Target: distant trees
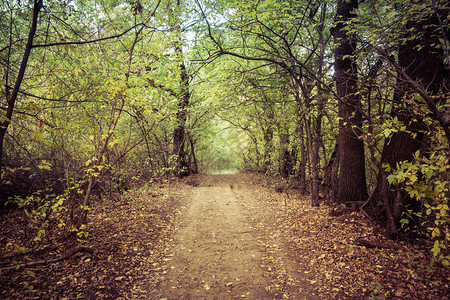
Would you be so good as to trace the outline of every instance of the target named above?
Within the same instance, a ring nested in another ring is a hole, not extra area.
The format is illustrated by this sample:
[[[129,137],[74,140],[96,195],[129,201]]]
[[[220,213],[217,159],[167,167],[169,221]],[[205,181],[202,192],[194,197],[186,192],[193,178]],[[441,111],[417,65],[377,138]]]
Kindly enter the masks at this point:
[[[385,225],[389,232],[395,234],[413,224],[422,231],[432,218],[439,221],[431,235],[443,237],[443,228],[449,223],[443,220],[448,208],[448,190],[441,185],[447,182],[448,150],[449,126],[448,113],[449,33],[448,4],[425,1],[381,1],[375,2],[341,1],[334,5],[325,1],[286,1],[279,3],[272,1],[252,1],[240,4],[222,3],[222,15],[225,21],[214,23],[209,20],[214,16],[209,2],[198,3],[211,44],[210,60],[231,58],[229,63],[239,65],[238,72],[247,78],[245,93],[250,94],[265,84],[253,85],[255,81],[267,83],[277,81],[271,88],[287,95],[280,97],[275,93],[265,93],[255,98],[242,98],[238,110],[255,101],[267,110],[259,115],[261,124],[272,122],[283,126],[246,127],[257,156],[267,157],[267,147],[278,147],[279,159],[265,160],[265,164],[256,168],[265,172],[276,169],[279,176],[293,178],[286,170],[286,158],[290,155],[301,190],[305,190],[305,177],[309,183],[309,190],[313,204],[319,204],[319,196],[327,195],[339,202],[350,203],[352,207],[358,207],[365,202],[364,209],[376,220]],[[275,108],[283,97],[283,103],[295,102],[278,112]],[[434,192],[423,187],[435,177]],[[273,72],[262,74],[254,71],[270,67]],[[246,160],[252,170],[259,161]],[[436,215],[437,207],[444,210]],[[289,81],[289,90],[283,89]],[[240,59],[248,63],[235,63]]]
[[[289,94],[282,97],[288,102],[296,103],[290,106],[292,110],[283,112],[279,115],[274,117],[275,124],[283,119],[296,118],[295,125],[297,132],[280,127],[276,137],[280,148],[280,157],[277,161],[278,166],[270,169],[276,170],[283,176],[293,175],[305,178],[307,167],[310,175],[314,178],[310,181],[313,203],[319,203],[319,179],[320,159],[323,168],[327,157],[319,158],[319,149],[325,146],[321,141],[324,112],[325,93],[332,90],[330,76],[326,62],[331,53],[326,49],[330,39],[329,29],[324,26],[329,16],[326,3],[314,3],[306,1],[302,3],[288,1],[281,3],[270,1],[251,1],[237,5],[235,13],[226,15],[231,19],[222,27],[228,34],[227,38],[223,38],[209,22],[203,6],[199,5],[207,26],[207,32],[217,51],[211,54],[212,59],[221,56],[231,56],[253,62],[252,66],[257,69],[271,66],[274,71],[271,75],[272,78],[281,77],[280,83],[289,82],[289,90],[278,88],[282,93]],[[297,139],[302,139],[307,150],[299,149]],[[263,145],[270,145],[267,140],[270,134],[265,134]],[[295,166],[292,173],[286,170],[287,165]],[[287,163],[286,158],[293,161]],[[275,90],[278,85],[272,85]],[[285,149],[290,149],[290,155]],[[292,116],[293,111],[298,113]]]

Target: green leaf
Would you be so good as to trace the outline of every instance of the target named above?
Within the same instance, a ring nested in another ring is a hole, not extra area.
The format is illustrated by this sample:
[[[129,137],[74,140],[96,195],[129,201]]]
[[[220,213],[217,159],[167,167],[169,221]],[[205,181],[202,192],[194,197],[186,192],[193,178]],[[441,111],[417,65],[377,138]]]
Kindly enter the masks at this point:
[[[396,175],[392,174],[391,174],[387,176],[387,179],[390,184],[394,184],[396,181],[397,180]]]
[[[34,132],[36,133],[31,134],[31,138],[38,142],[43,142],[44,140],[43,134],[39,132]]]
[[[37,166],[39,167],[37,168],[46,170],[50,171],[52,170],[51,165],[52,167],[51,163],[45,160],[42,160],[40,165]]]
[[[396,15],[397,14],[396,11],[392,11],[390,12],[386,15],[387,20],[388,19],[389,20],[393,19]]]
[[[409,224],[409,220],[405,218],[403,219],[401,219],[400,222],[402,228],[404,228],[405,225]]]
[[[433,257],[437,257],[437,256],[441,251],[440,244],[438,240],[436,240],[433,246],[432,253],[433,251]]]

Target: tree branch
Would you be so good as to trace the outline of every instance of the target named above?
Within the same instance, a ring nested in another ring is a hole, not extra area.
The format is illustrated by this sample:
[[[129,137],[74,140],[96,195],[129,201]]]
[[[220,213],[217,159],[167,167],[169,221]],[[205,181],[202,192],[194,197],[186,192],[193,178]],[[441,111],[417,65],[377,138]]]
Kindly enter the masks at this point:
[[[64,254],[59,257],[52,259],[38,261],[19,264],[20,265],[13,265],[6,267],[0,269],[2,271],[15,269],[20,268],[28,267],[45,264],[49,264],[61,261],[66,259],[74,255],[79,252],[84,252],[93,253],[93,250],[90,248],[82,246],[74,248],[73,248],[69,250]]]
[[[425,100],[428,107],[432,112],[442,127],[445,133],[447,140],[450,141],[450,129],[447,122],[437,108],[434,102],[432,97],[427,93],[425,88],[418,82],[414,80],[405,72],[404,68],[400,66],[392,55],[388,55],[385,51],[378,50],[381,55],[386,58],[399,73],[402,79],[415,91]]]
[[[80,41],[64,42],[60,42],[45,44],[37,44],[32,46],[32,48],[49,47],[55,46],[74,45],[81,45],[93,43],[118,38],[126,34],[139,26],[145,26],[145,24],[141,23],[139,23],[129,28],[123,32],[119,34],[102,38],[86,41]]]

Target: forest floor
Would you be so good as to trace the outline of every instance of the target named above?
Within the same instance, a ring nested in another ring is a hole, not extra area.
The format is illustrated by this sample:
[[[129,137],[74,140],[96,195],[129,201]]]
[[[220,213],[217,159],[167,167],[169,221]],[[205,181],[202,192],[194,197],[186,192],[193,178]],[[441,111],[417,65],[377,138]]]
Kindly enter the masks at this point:
[[[311,207],[308,198],[300,196],[294,189],[279,193],[268,187],[265,179],[255,174],[244,174],[196,175],[165,186],[148,186],[128,192],[118,201],[96,201],[90,213],[89,237],[80,242],[70,240],[55,240],[46,247],[20,256],[5,244],[13,242],[19,243],[16,237],[21,229],[15,225],[22,214],[13,212],[1,215],[0,252],[0,299],[287,299],[447,299],[450,293],[448,269],[436,265],[430,266],[430,245],[422,241],[389,241],[359,212],[336,217],[330,216],[331,207]],[[39,260],[47,263],[15,269],[9,267],[13,261],[15,265],[25,264]]]

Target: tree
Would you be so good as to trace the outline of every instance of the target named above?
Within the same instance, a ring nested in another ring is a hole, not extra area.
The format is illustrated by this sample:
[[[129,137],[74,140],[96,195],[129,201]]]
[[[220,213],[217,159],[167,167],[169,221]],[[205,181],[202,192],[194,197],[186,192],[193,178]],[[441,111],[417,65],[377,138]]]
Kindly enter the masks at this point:
[[[415,11],[408,13],[409,19],[405,25],[404,32],[411,32],[415,34],[413,39],[408,35],[401,35],[399,42],[397,60],[387,52],[380,51],[382,57],[393,65],[397,72],[397,84],[393,98],[390,116],[392,124],[398,129],[386,128],[393,131],[386,138],[381,156],[381,166],[378,176],[376,187],[370,200],[369,209],[373,216],[384,223],[389,233],[394,235],[398,234],[401,227],[401,219],[405,217],[405,212],[409,210],[411,215],[419,212],[423,204],[412,196],[399,183],[395,184],[392,176],[388,181],[389,174],[396,170],[400,170],[402,164],[413,161],[415,155],[419,150],[420,156],[427,156],[429,151],[431,134],[434,130],[420,114],[424,111],[418,107],[427,106],[429,115],[436,120],[442,117],[441,112],[434,108],[442,102],[440,95],[450,92],[449,75],[449,70],[445,64],[445,49],[439,40],[446,34],[440,20],[446,19],[447,13],[442,10],[425,9],[421,12]],[[409,226],[419,225],[417,220],[410,220]],[[425,93],[424,99],[420,93]]]
[[[10,91],[9,81],[9,77],[13,75],[11,71],[12,70],[9,64],[9,57],[6,70],[5,97],[7,106],[5,114],[1,116],[0,123],[0,171],[3,167],[2,161],[3,153],[3,148],[5,136],[9,126],[10,125],[19,91],[24,77],[31,51],[33,47],[33,41],[36,33],[39,14],[43,5],[43,0],[33,0],[33,11],[30,28],[28,34],[27,41],[18,73],[12,91]],[[13,37],[10,35],[10,42],[6,49],[1,49],[10,53],[13,46]],[[11,21],[14,17],[12,8],[11,10]],[[11,32],[14,24],[9,24]]]
[[[303,160],[307,159],[306,152],[300,151],[302,159],[299,165],[304,170],[299,170],[298,174],[306,173],[305,168],[309,164],[312,177],[311,182],[312,198],[314,203],[318,203],[318,184],[320,159],[319,150],[321,145],[322,123],[323,112],[325,108],[323,103],[327,101],[324,91],[328,91],[331,95],[335,94],[328,77],[327,68],[323,67],[326,60],[326,46],[329,40],[325,25],[328,21],[329,15],[325,2],[315,3],[311,1],[274,3],[270,1],[252,1],[236,5],[235,10],[227,15],[231,19],[220,29],[228,33],[226,40],[220,33],[219,29],[208,21],[204,8],[199,4],[200,10],[204,18],[209,36],[214,46],[217,50],[211,55],[211,59],[226,55],[253,62],[263,65],[272,65],[277,72],[274,76],[281,75],[293,81],[291,94],[297,101],[297,110],[289,111],[294,115],[298,114],[299,119],[304,118],[304,122],[297,122],[301,131],[305,127],[306,134],[308,158],[315,161],[308,164]],[[296,145],[300,144],[301,140],[289,140]],[[305,118],[301,117],[303,111],[307,112]]]
[[[362,126],[361,104],[358,86],[358,74],[355,56],[356,52],[356,42],[355,33],[348,29],[349,25],[356,16],[355,11],[358,7],[358,0],[352,0],[348,1],[342,0],[337,3],[336,23],[332,31],[336,44],[335,53],[335,67],[336,89],[339,99],[339,160],[340,168],[337,195],[337,201],[342,203],[356,201],[365,201],[367,198],[367,191],[365,169],[364,142],[359,137],[360,133],[359,131]]]

